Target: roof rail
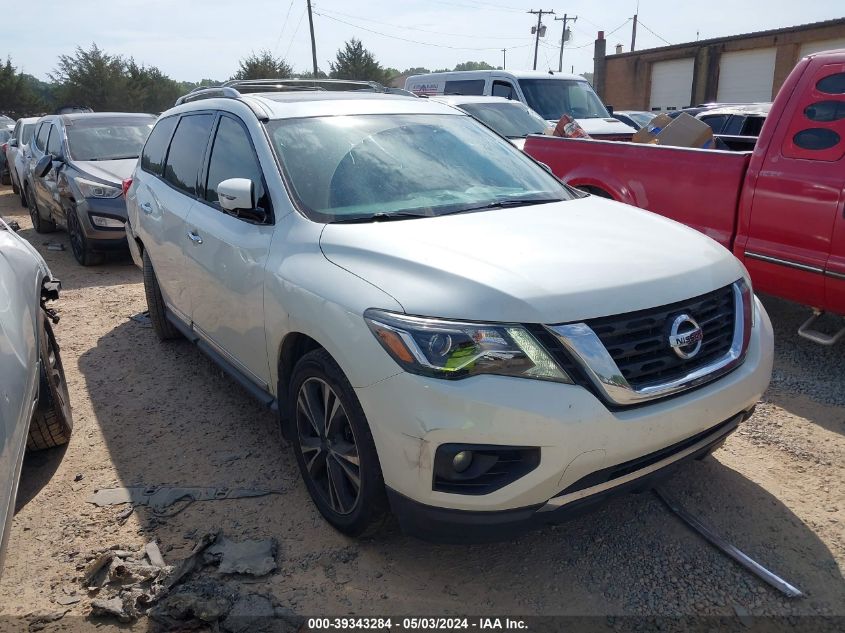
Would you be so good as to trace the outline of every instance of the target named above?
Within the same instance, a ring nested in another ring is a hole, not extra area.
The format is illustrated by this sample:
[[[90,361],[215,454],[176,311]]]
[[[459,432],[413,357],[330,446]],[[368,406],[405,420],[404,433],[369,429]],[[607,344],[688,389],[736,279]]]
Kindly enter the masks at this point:
[[[260,79],[232,80],[224,82],[220,86],[234,88],[242,92],[267,92],[284,91],[292,89],[304,89],[334,91],[354,91],[359,90],[377,92],[386,92],[387,88],[377,82],[367,81],[332,79],[315,79],[299,78],[297,79]]]

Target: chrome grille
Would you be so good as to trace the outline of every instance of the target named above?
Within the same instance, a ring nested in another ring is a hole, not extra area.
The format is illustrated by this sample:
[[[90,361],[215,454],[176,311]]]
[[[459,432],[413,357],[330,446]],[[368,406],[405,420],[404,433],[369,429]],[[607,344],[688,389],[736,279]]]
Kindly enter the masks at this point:
[[[601,341],[629,384],[635,389],[663,383],[685,375],[696,369],[705,366],[729,352],[734,338],[735,318],[734,293],[730,285],[715,291],[684,301],[656,308],[586,321]],[[667,324],[674,317],[684,313],[689,314],[697,321],[703,332],[702,348],[692,359],[681,359],[669,345]]]

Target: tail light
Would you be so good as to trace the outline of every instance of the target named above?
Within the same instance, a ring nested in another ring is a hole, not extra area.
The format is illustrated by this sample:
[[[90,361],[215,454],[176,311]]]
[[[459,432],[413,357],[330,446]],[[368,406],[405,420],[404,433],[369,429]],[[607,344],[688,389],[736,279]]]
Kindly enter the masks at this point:
[[[132,178],[127,178],[122,181],[122,188],[123,196],[125,197],[128,191],[132,184],[133,180]]]

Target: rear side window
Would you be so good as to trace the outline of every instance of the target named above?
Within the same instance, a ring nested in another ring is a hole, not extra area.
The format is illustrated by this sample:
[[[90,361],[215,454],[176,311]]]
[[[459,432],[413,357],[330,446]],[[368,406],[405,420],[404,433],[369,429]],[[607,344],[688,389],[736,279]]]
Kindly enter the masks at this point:
[[[212,114],[182,116],[173,137],[167,157],[164,173],[165,180],[176,188],[195,196],[197,192],[197,180],[214,118]]]
[[[62,136],[60,126],[54,125],[51,130],[47,146],[47,153],[57,156],[61,155],[62,143],[61,135]]]
[[[23,124],[21,134],[18,140],[20,145],[24,145],[29,143],[35,128],[35,124]]]
[[[714,116],[702,117],[701,116],[701,120],[709,126],[710,126],[715,134],[721,133],[724,126],[729,116],[730,115],[712,115]]]
[[[482,79],[478,80],[461,80],[445,81],[444,94],[447,95],[483,95],[484,90],[485,80]]]
[[[158,121],[149,136],[141,154],[141,169],[158,176],[163,176],[164,164],[168,146],[179,118],[174,116],[162,119]]]
[[[45,123],[40,124],[36,138],[35,145],[39,150],[44,151],[46,148],[47,140],[51,125],[47,122],[43,122]]]
[[[501,81],[494,81],[492,88],[492,96],[496,96],[505,98],[511,100],[515,98],[513,85],[509,82]]]
[[[220,119],[210,158],[205,199],[213,204],[218,202],[217,186],[222,181],[231,178],[245,178],[253,181],[257,208],[266,209],[269,205],[264,184],[262,171],[247,132],[241,124],[230,118],[225,116]]]

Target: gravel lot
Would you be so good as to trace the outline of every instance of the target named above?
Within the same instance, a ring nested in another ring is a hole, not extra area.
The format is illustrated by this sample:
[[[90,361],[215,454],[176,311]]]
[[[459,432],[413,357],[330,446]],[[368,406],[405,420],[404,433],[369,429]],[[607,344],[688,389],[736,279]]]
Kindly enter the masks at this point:
[[[6,566],[0,584],[0,616],[21,616],[68,609],[63,619],[46,625],[46,630],[89,625],[90,596],[78,586],[86,552],[115,545],[139,547],[155,537],[168,561],[187,555],[198,533],[219,528],[232,539],[274,537],[279,545],[277,572],[260,580],[234,580],[273,597],[301,615],[594,615],[593,628],[616,628],[619,616],[741,615],[746,618],[768,615],[796,616],[789,623],[809,623],[808,615],[845,615],[845,388],[845,344],[826,349],[797,338],[795,332],[806,310],[779,300],[763,298],[776,328],[777,352],[773,384],[756,413],[711,459],[686,466],[664,487],[691,510],[752,556],[804,590],[806,598],[788,600],[720,554],[678,520],[651,494],[620,497],[593,514],[498,545],[434,546],[403,536],[391,525],[376,539],[357,542],[338,535],[321,520],[301,484],[291,450],[282,446],[271,416],[187,342],[160,344],[151,330],[128,318],[146,309],[140,273],[127,257],[85,270],[74,262],[64,232],[41,236],[32,232],[29,217],[8,188],[0,189],[0,214],[20,221],[23,236],[38,248],[63,284],[56,335],[62,348],[76,424],[72,440],[65,450],[27,456]],[[157,518],[145,507],[121,521],[123,506],[98,508],[85,502],[96,488],[135,484],[210,485],[283,489],[282,494],[258,498],[194,503],[172,518]],[[104,631],[119,626],[110,619],[96,619]],[[122,629],[147,630],[149,622],[141,620]],[[65,245],[65,251],[47,251],[48,241]],[[75,593],[80,602],[62,606]]]

